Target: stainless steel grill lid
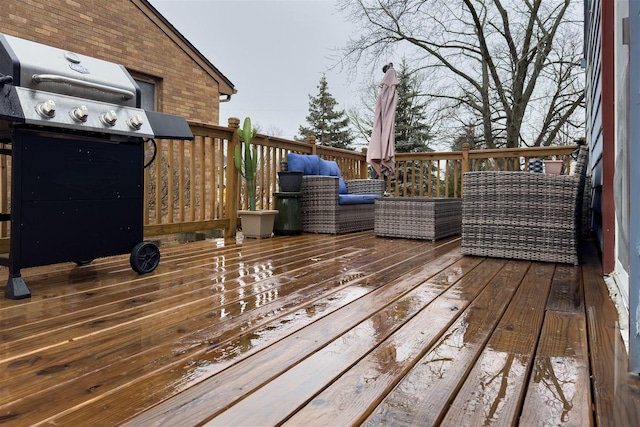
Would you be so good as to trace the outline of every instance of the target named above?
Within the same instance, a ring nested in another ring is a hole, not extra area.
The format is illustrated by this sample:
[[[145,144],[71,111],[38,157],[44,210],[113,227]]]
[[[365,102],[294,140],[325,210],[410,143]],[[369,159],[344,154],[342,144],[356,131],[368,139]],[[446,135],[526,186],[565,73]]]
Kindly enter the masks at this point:
[[[140,97],[140,90],[125,68],[118,64],[83,55],[15,37],[0,34],[0,73],[13,76],[13,84],[20,87],[89,99],[126,106],[139,107]]]
[[[184,118],[167,114],[147,112],[140,108],[141,92],[136,82],[122,65],[79,54],[0,33],[0,102],[0,119],[18,123],[56,128],[77,130],[134,137],[192,139],[192,135]],[[158,132],[154,132],[154,127],[158,127]]]

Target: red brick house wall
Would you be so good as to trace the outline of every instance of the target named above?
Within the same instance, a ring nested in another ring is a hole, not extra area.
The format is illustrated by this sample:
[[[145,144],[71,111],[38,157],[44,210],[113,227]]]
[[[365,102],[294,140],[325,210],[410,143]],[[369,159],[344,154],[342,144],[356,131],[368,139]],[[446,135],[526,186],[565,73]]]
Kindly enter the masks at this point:
[[[187,120],[219,125],[219,100],[235,92],[233,85],[186,40],[145,0],[3,0],[0,12],[0,32],[79,53],[122,64],[137,77],[147,77],[156,84],[156,110],[184,116]]]

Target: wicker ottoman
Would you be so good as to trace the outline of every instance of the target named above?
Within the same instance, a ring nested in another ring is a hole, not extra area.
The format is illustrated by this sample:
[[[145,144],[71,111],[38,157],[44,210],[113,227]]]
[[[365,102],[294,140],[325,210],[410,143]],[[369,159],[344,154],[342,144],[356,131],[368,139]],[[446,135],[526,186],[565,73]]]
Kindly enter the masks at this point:
[[[417,239],[425,239],[434,241],[441,238],[461,233],[461,220],[462,200],[450,198],[385,198],[375,200],[375,208],[374,231],[377,236]]]

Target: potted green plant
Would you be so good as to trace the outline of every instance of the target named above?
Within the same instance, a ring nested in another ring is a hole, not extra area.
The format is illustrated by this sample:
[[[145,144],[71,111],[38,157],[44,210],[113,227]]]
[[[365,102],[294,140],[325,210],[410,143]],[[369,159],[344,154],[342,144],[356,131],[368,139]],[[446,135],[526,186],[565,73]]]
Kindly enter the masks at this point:
[[[251,146],[251,143],[258,131],[251,126],[251,121],[248,116],[244,121],[242,128],[238,128],[237,130],[241,143],[235,147],[234,162],[236,168],[245,180],[247,186],[249,210],[239,210],[238,215],[241,219],[242,233],[244,237],[262,238],[271,237],[275,218],[279,211],[275,210],[256,210],[256,204],[255,189],[258,157],[256,148]]]

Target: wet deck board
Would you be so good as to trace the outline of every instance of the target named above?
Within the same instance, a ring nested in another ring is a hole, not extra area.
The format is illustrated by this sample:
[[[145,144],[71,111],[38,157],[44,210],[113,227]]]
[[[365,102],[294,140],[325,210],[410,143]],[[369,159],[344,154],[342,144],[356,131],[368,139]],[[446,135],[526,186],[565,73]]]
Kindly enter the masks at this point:
[[[184,348],[201,346],[207,343],[202,334],[198,340],[198,346],[175,342],[177,336],[188,333],[191,329],[188,324],[190,319],[197,319],[194,323],[202,328],[203,322],[210,323],[225,308],[218,308],[217,312],[210,298],[205,297],[212,293],[200,283],[196,282],[197,291],[193,303],[187,303],[186,294],[192,294],[191,289],[182,289],[184,284],[180,281],[168,291],[163,289],[166,294],[150,298],[143,289],[135,288],[137,296],[124,300],[125,305],[132,302],[143,307],[125,313],[127,307],[112,307],[107,319],[96,316],[98,320],[85,324],[67,320],[74,335],[70,338],[52,333],[52,339],[58,343],[47,348],[37,356],[37,363],[47,367],[36,374],[41,376],[38,385],[43,391],[57,389],[59,383],[75,378],[78,370],[84,370],[85,362],[95,367],[96,360],[109,369],[96,369],[86,378],[79,378],[75,381],[79,386],[76,393],[61,397],[67,404],[85,400],[87,392],[117,390],[120,385],[129,382],[128,376],[143,376],[149,368],[172,363],[176,353],[185,352]],[[33,358],[21,357],[9,365],[13,380],[19,379],[22,370],[28,372]],[[306,275],[315,286],[313,270],[321,271],[327,267],[320,264],[312,265],[299,261],[298,271],[301,276]],[[104,330],[99,339],[94,341],[89,353],[82,337],[90,336],[97,325]],[[37,395],[30,387],[22,390],[19,386],[12,389],[12,398]],[[117,352],[110,351],[114,346],[137,355],[135,361],[122,359]],[[139,334],[140,328],[148,332],[141,343]],[[199,279],[211,280],[211,274],[207,273]],[[149,317],[143,315],[147,309],[156,315]],[[233,292],[231,279],[229,289],[223,295]],[[65,342],[61,357],[57,350]],[[46,410],[39,410],[39,416],[46,415]],[[158,323],[157,315],[162,315],[162,323]],[[109,377],[109,372],[117,373],[116,377]],[[340,249],[336,249],[336,255],[341,256]],[[23,336],[30,336],[28,329]],[[174,308],[164,314],[168,307]],[[134,324],[129,319],[138,319]],[[159,301],[159,308],[153,305]],[[11,355],[6,361],[12,362]],[[264,286],[259,291],[267,291]],[[229,306],[234,300],[230,298]]]
[[[545,420],[546,425],[563,426],[593,426],[588,359],[588,351],[586,339],[586,324],[583,314],[554,311],[548,311],[545,316],[542,332],[527,390],[519,425],[538,425],[527,420]]]
[[[325,425],[330,418],[336,425],[348,425],[359,422],[362,415],[367,413],[411,367],[422,354],[475,298],[503,263],[496,262],[493,269],[474,270],[470,272],[432,301],[423,301],[413,310],[404,308],[406,302],[400,301],[386,307],[343,337],[339,337],[319,353],[301,363],[289,372],[277,379],[282,383],[270,383],[244,401],[211,420],[211,425],[228,425],[249,407],[260,404],[261,409],[255,413],[259,416],[266,416],[265,425],[274,425],[294,415],[288,422],[292,425]],[[300,390],[303,383],[307,393],[295,396],[295,401],[288,405],[283,405],[273,393],[278,389],[284,392],[282,385],[292,381],[295,389]],[[315,380],[310,382],[304,373],[315,372]],[[327,388],[327,368],[329,376],[333,375],[333,380]],[[249,420],[248,424],[261,423],[257,417]],[[420,285],[430,289],[431,285],[428,281]],[[466,285],[464,298],[460,294],[461,288]],[[326,366],[316,367],[322,360]],[[310,383],[314,384],[313,389],[308,389]],[[267,407],[278,409],[267,411]],[[445,269],[444,275],[451,276]]]
[[[594,396],[578,395],[570,408],[544,414],[588,423],[591,409],[597,425],[621,425],[621,418],[638,421],[638,377],[624,373],[624,348],[615,328],[616,312],[608,298],[598,261],[592,257],[581,267],[460,256],[458,239],[434,242],[376,238],[371,231],[340,236],[306,235],[236,242],[207,241],[163,247],[161,264],[153,274],[139,276],[129,269],[127,255],[100,259],[85,267],[63,264],[22,270],[34,296],[28,301],[0,300],[0,422],[9,425],[278,425],[364,424],[369,425],[488,425],[537,424],[545,395],[534,380],[550,370],[546,358],[560,357],[585,389],[591,387],[585,372],[593,371]]]
[[[627,372],[628,363],[625,346],[620,335],[618,316],[616,309],[610,300],[608,291],[601,281],[602,270],[598,262],[588,262],[582,267],[583,274],[586,308],[586,317],[590,342],[590,364],[593,375],[592,384],[594,403],[594,414],[596,425],[600,427],[611,427],[627,425],[632,426],[640,426],[640,387],[638,383],[638,376]],[[587,247],[587,260],[592,261],[598,257],[593,247]]]
[[[580,270],[567,265],[558,265],[554,273],[552,286],[548,300],[547,305],[548,310],[580,313],[584,314],[584,297],[582,275]]]
[[[519,414],[543,320],[555,266],[551,264],[533,263],[514,295],[487,343],[451,404],[441,424],[450,427],[486,425],[497,426],[510,426]]]
[[[486,285],[469,306],[439,338],[434,344],[426,347],[428,351],[410,370],[367,419],[365,425],[372,426],[398,423],[402,425],[433,425],[440,422],[450,402],[476,361],[500,318],[504,312],[527,271],[529,263],[509,262]]]
[[[138,421],[145,423],[162,421],[170,424],[176,415],[192,424],[201,422],[221,411],[251,391],[256,389],[279,373],[286,373],[288,368],[294,366],[315,352],[325,352],[324,346],[339,337],[338,345],[345,342],[349,347],[354,341],[349,337],[344,337],[345,333],[356,338],[360,332],[360,324],[380,310],[381,300],[403,307],[409,304],[412,299],[422,300],[431,298],[438,292],[438,288],[447,285],[451,278],[442,274],[434,280],[440,284],[418,295],[411,290],[424,278],[433,275],[462,257],[458,254],[445,252],[451,249],[436,249],[431,253],[425,251],[417,260],[413,260],[419,275],[409,275],[395,280],[390,286],[377,288],[367,295],[348,305],[331,317],[322,318],[299,332],[271,346],[248,363],[233,366],[215,378],[215,384],[223,384],[219,387],[212,387],[211,381],[207,381],[182,394],[172,401],[157,407],[142,416]],[[378,281],[377,277],[388,274],[384,271],[372,275],[367,281]],[[477,260],[458,261],[463,267],[468,264],[477,265]],[[326,380],[328,372],[320,371],[321,379]],[[189,409],[193,407],[197,410],[193,415]],[[288,387],[281,392],[290,394]],[[368,349],[371,344],[367,343],[364,350]],[[393,317],[377,315],[380,318]],[[300,395],[299,389],[294,395]],[[248,416],[243,413],[243,420]]]

